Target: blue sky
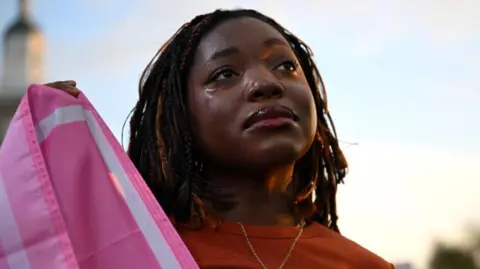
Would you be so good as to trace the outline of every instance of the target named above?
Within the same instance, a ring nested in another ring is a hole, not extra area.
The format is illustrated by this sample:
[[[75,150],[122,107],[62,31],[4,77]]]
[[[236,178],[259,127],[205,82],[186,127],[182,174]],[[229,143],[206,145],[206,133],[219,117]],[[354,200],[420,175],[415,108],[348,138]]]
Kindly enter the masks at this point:
[[[480,190],[480,174],[476,168],[480,163],[480,90],[480,2],[475,0],[399,0],[385,1],[377,0],[299,1],[295,4],[290,1],[202,1],[186,0],[168,1],[84,0],[37,0],[32,3],[32,12],[46,39],[45,81],[74,79],[94,104],[116,135],[120,137],[121,126],[137,97],[137,81],[144,67],[159,47],[183,23],[197,14],[220,8],[245,7],[257,9],[274,18],[309,44],[315,53],[317,63],[326,83],[331,109],[341,140],[360,144],[344,148],[352,166],[346,183],[340,190],[340,217],[346,235],[391,260],[412,260],[420,266],[425,263],[431,242],[439,236],[459,241],[463,225],[480,219],[480,198],[473,190]],[[0,27],[4,28],[15,16],[17,1],[3,0],[0,4]]]

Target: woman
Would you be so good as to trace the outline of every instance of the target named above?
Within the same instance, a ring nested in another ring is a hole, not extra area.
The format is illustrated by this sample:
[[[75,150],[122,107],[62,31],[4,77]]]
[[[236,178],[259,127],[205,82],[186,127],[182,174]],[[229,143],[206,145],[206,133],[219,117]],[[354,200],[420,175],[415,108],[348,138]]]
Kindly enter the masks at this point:
[[[253,10],[218,11],[198,16],[181,28],[159,51],[143,73],[139,86],[140,96],[130,121],[131,133],[128,154],[165,211],[170,216],[182,238],[201,268],[360,268],[369,269],[394,268],[389,263],[340,235],[337,223],[336,202],[337,184],[341,183],[346,173],[347,163],[339,147],[334,128],[329,115],[322,81],[308,46],[271,19]],[[74,95],[79,93],[74,81],[48,84]]]

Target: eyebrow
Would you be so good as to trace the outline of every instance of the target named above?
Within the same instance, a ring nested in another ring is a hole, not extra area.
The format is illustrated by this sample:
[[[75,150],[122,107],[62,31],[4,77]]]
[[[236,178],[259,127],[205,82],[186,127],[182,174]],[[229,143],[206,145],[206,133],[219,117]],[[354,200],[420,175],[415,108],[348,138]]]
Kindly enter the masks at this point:
[[[214,52],[211,57],[210,57],[208,61],[212,61],[223,57],[227,57],[240,52],[239,51],[236,47],[230,47],[228,48]]]
[[[273,46],[279,45],[281,46],[285,46],[289,47],[289,44],[288,44],[283,40],[279,38],[270,38],[264,41],[264,45],[268,47]]]
[[[240,52],[237,47],[230,47],[225,49],[214,52],[210,58],[209,57],[208,61],[212,61],[221,58],[230,56],[236,54]],[[277,38],[270,38],[266,40],[262,43],[267,47],[276,46],[279,46],[277,45],[289,47],[289,46],[284,40]]]

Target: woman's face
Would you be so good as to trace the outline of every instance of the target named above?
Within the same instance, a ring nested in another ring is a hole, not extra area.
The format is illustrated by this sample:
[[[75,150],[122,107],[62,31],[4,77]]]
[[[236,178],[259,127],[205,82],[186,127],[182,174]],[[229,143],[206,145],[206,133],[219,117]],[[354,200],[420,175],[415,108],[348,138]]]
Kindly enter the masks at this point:
[[[304,155],[312,143],[316,132],[317,120],[313,96],[299,63],[288,43],[275,28],[257,19],[245,17],[226,21],[217,26],[203,38],[198,47],[188,79],[189,91],[188,101],[196,140],[211,162],[227,166],[268,169],[273,166],[293,163]]]

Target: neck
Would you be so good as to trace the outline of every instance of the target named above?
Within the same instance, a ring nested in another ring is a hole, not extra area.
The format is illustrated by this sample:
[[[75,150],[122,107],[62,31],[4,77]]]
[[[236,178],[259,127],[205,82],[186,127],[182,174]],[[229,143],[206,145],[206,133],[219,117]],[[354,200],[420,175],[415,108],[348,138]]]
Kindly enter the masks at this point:
[[[217,211],[223,221],[232,222],[238,222],[249,225],[273,226],[282,225],[294,225],[295,222],[291,212],[292,196],[289,187],[293,173],[294,165],[288,165],[265,172],[252,174],[239,171],[233,171],[230,169],[207,169],[205,175],[214,187],[214,193],[227,196],[235,205],[227,210]]]

